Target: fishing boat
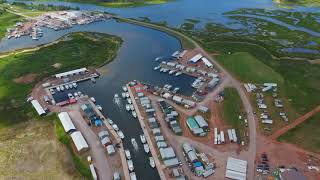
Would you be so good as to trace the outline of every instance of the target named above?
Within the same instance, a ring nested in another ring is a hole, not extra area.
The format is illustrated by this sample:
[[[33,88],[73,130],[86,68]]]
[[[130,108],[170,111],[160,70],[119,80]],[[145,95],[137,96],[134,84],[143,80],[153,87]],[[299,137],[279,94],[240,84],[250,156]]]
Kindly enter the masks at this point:
[[[127,98],[131,96],[130,95],[127,91],[126,96]]]
[[[178,76],[182,74],[182,72],[176,72],[175,76]]]
[[[147,154],[148,153],[150,152],[150,148],[149,148],[148,144],[144,144],[143,147],[144,145],[144,150]]]
[[[131,103],[130,105],[130,110],[133,111],[135,110],[133,105]]]
[[[146,139],[144,135],[142,134],[140,135],[140,139],[143,145],[144,144],[146,143]]]
[[[132,114],[135,119],[137,117],[137,113],[134,111],[132,111]]]
[[[132,159],[131,158],[131,154],[129,150],[127,148],[125,151],[125,155],[128,160]]]
[[[177,93],[180,89],[181,88],[178,87],[174,88],[173,93]]]
[[[127,102],[130,104],[132,104],[132,100],[129,98],[128,97]]]
[[[63,91],[64,91],[65,88],[62,86],[60,86],[60,90]]]
[[[56,89],[59,93],[60,91],[60,87],[58,87],[60,86],[56,87]]]
[[[91,78],[91,80],[93,83],[97,83],[96,82],[95,78]]]
[[[102,111],[104,109],[99,105],[96,106],[99,111]]]
[[[108,123],[111,125],[115,124],[114,123],[110,118],[107,118]]]
[[[125,137],[122,131],[120,129],[117,133],[121,139],[124,139]]]
[[[138,145],[135,139],[136,138],[131,138],[131,142],[134,148],[134,149],[138,149]]]
[[[135,172],[131,172],[130,175],[130,180],[137,180],[137,178]]]
[[[156,70],[160,69],[160,66],[156,66],[155,68],[154,66],[154,70]]]
[[[95,103],[96,101],[94,97],[90,97],[90,100]]]
[[[122,94],[122,98],[126,98],[126,93],[124,91]]]
[[[71,89],[73,88],[72,84],[68,84],[70,90]]]
[[[128,166],[128,168],[131,172],[132,171],[134,170],[133,161],[132,160],[128,160],[127,162]]]
[[[131,104],[126,104],[126,110],[129,111],[131,110],[130,105]]]
[[[128,90],[126,86],[123,86],[122,88],[124,92],[127,92]]]
[[[153,158],[154,157],[149,157],[149,163],[152,168],[155,168],[155,162]]]
[[[170,70],[172,71],[169,71],[170,76],[171,75],[176,72],[175,70]]]
[[[70,89],[69,88],[69,86],[68,85],[64,85],[66,90]]]
[[[75,82],[73,82],[72,85],[74,88],[77,88],[77,83]]]

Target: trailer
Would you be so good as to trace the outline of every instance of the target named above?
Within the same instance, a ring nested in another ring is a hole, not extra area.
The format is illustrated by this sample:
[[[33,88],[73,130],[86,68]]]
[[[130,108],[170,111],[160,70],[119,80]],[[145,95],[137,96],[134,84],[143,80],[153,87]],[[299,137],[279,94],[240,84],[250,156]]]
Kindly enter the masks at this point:
[[[221,144],[224,144],[225,143],[224,132],[222,131],[220,131],[220,136]]]
[[[230,129],[227,130],[227,131],[230,142],[234,142],[234,139],[232,134],[232,130]]]
[[[217,128],[214,128],[214,144],[218,144],[218,138],[217,135],[218,137]]]
[[[236,134],[235,129],[230,130],[232,131],[232,135],[234,142],[237,142],[237,138]]]

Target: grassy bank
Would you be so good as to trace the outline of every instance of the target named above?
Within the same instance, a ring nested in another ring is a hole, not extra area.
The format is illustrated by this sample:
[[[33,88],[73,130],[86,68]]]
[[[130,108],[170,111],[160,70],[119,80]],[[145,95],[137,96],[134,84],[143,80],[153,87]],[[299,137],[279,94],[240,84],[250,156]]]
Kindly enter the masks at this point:
[[[67,35],[61,38],[62,41],[47,47],[42,48],[34,52],[21,53],[16,55],[11,55],[0,59],[0,71],[1,75],[0,80],[0,126],[4,126],[23,121],[27,119],[34,118],[34,111],[31,107],[25,100],[34,85],[39,81],[55,73],[61,72],[86,66],[86,67],[91,66],[97,67],[109,62],[112,60],[121,44],[122,40],[117,37],[99,33],[75,33]],[[59,68],[52,67],[56,63],[60,64]],[[32,79],[27,78],[32,75]]]
[[[319,137],[320,132],[320,128],[318,128],[320,125],[320,112],[315,115],[303,123],[288,131],[288,132],[281,136],[279,138],[280,141],[287,142],[298,145],[300,147],[316,153],[320,153],[320,135]]]
[[[2,39],[5,35],[7,31],[7,28],[14,27],[15,23],[23,20],[23,18],[17,15],[10,13],[6,11],[0,7],[0,39]]]
[[[225,94],[225,98],[222,104],[219,105],[219,113],[220,111],[222,117],[226,122],[229,125],[236,130],[237,135],[239,140],[244,141],[248,144],[248,138],[246,138],[245,134],[247,133],[246,130],[244,119],[240,120],[239,119],[239,115],[242,115],[243,117],[244,108],[243,108],[241,99],[236,89],[232,88],[227,88],[224,90]]]
[[[55,117],[54,124],[55,128],[56,138],[68,148],[71,153],[72,159],[76,169],[78,170],[81,175],[87,179],[92,179],[91,173],[89,169],[89,165],[86,160],[86,158],[84,155],[83,157],[74,152],[73,148],[72,147],[72,141],[70,137],[65,132],[63,127],[61,123],[57,117]]]

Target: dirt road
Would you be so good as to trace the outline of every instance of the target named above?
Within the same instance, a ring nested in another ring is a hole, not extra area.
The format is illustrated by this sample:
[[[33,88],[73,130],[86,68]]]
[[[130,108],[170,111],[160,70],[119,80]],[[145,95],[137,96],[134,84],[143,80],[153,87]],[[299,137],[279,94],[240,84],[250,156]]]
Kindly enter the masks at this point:
[[[274,133],[270,136],[270,139],[275,140],[280,136],[282,135],[291,129],[295,127],[303,122],[307,120],[314,115],[319,112],[320,112],[320,105],[318,106],[302,116],[297,119],[291,123],[284,127],[280,129]]]

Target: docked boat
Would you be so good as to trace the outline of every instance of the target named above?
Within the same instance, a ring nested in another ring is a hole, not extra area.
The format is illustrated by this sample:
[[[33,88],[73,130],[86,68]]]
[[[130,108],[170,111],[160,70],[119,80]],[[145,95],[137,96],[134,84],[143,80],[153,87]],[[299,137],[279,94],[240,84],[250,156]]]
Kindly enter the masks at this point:
[[[160,69],[160,66],[156,66],[155,68],[154,66],[154,70],[156,70]]]
[[[65,88],[62,86],[60,86],[60,90],[63,91],[64,91]]]
[[[134,148],[134,149],[138,149],[138,145],[135,139],[136,138],[131,138],[131,142]]]
[[[52,95],[56,93],[55,92],[54,89],[51,89],[49,90]]]
[[[123,86],[122,88],[124,92],[127,92],[128,90],[126,86]]]
[[[131,158],[131,154],[129,150],[127,148],[125,151],[125,155],[128,160],[132,159]]]
[[[137,180],[137,178],[135,172],[131,172],[130,175],[130,180]]]
[[[126,93],[124,92],[120,95],[122,95],[122,98],[126,98]]]
[[[60,86],[56,87],[56,89],[59,93],[60,91],[60,87],[58,87]]]
[[[127,98],[131,96],[130,95],[127,91],[126,96]]]
[[[155,168],[155,162],[153,158],[154,157],[149,157],[149,163],[152,168]]]
[[[114,98],[119,98],[119,96],[120,95],[116,94],[115,93]]]
[[[163,69],[163,72],[166,73],[170,70],[168,69]]]
[[[171,75],[175,73],[177,71],[173,70],[170,70],[172,71],[169,71],[170,76]]]
[[[143,145],[144,144],[146,143],[146,139],[144,135],[142,134],[140,135],[140,139]]]
[[[79,94],[76,92],[74,92],[74,96],[77,97],[79,97]]]
[[[129,111],[131,110],[130,105],[131,104],[126,104],[126,110]]]
[[[182,72],[176,72],[175,76],[178,76],[182,74]]]
[[[102,111],[103,110],[102,106],[98,105],[96,106],[99,111]]]
[[[90,97],[90,100],[95,103],[96,101],[94,97]]]
[[[121,139],[124,139],[125,137],[122,131],[120,129],[117,133]]]
[[[68,90],[69,88],[69,86],[67,85],[65,85],[65,89]]]
[[[134,111],[132,111],[132,114],[135,119],[137,117],[137,113]]]
[[[130,104],[130,110],[132,111],[136,110],[134,108],[134,105]]]
[[[108,123],[111,125],[115,124],[114,123],[110,118],[107,118]]]
[[[132,160],[128,160],[127,162],[128,166],[128,169],[132,172],[134,170],[133,161]]]
[[[74,88],[77,88],[77,83],[75,82],[73,82],[72,85]]]
[[[79,97],[81,97],[83,95],[79,90],[78,93]]]
[[[96,79],[95,78],[91,78],[91,81],[94,83],[96,83]]]
[[[174,88],[173,93],[177,93],[180,89],[181,88],[178,87]]]
[[[162,59],[162,57],[160,56],[156,58],[155,61],[158,61]]]
[[[132,100],[129,98],[128,97],[127,102],[130,104],[132,104]]]
[[[143,147],[144,145],[144,150],[147,154],[148,153],[150,152],[150,148],[149,148],[148,144],[144,144]]]
[[[115,131],[119,131],[119,127],[115,124],[112,125],[112,126]]]
[[[68,84],[70,90],[71,88],[72,90],[73,86],[72,84]]]

